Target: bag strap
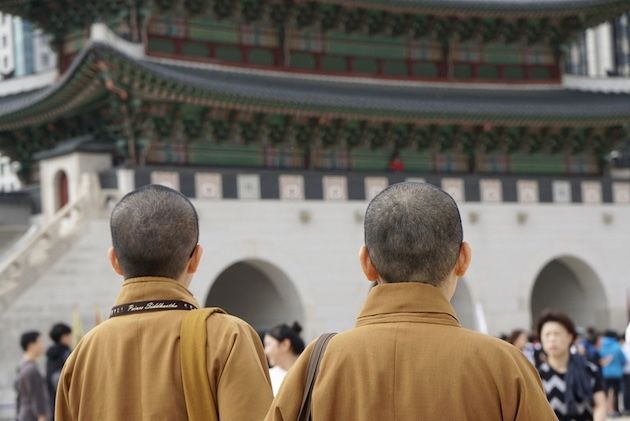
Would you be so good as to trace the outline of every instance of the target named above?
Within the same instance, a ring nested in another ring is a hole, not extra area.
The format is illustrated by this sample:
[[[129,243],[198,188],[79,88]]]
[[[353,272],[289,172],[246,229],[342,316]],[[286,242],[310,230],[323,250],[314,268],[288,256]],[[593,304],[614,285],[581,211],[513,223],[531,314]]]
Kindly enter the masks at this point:
[[[313,390],[316,378],[318,373],[319,365],[329,342],[336,334],[334,333],[327,333],[319,337],[309,358],[306,380],[302,403],[300,409],[297,421],[311,421],[311,403]]]
[[[215,313],[226,313],[220,308],[206,308],[198,310],[189,311],[183,318],[180,330],[181,367],[182,381],[188,418],[191,421],[198,421],[217,420],[217,405],[214,398],[207,372],[207,319]]]

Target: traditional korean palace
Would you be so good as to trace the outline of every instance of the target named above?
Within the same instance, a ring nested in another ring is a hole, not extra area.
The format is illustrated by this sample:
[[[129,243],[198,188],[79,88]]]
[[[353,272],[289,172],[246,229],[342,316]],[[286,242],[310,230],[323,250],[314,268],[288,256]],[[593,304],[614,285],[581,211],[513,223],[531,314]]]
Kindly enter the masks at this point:
[[[473,246],[474,261],[453,302],[464,326],[493,334],[519,327],[528,328],[544,309],[553,307],[570,313],[578,325],[620,328],[628,322],[629,288],[627,265],[630,237],[630,1],[624,0],[67,0],[41,0],[0,3],[0,11],[23,17],[51,36],[59,67],[51,78],[22,83],[17,79],[0,84],[0,152],[19,163],[22,184],[39,186],[41,211],[32,230],[0,256],[0,324],[5,327],[0,335],[0,403],[12,401],[9,381],[18,353],[16,335],[27,328],[48,329],[49,323],[79,314],[86,329],[95,325],[95,312],[106,314],[120,284],[104,257],[110,244],[107,217],[114,203],[132,189],[152,182],[172,186],[191,198],[199,212],[205,256],[192,288],[200,303],[223,307],[259,328],[297,320],[305,325],[307,340],[321,332],[349,328],[371,285],[362,278],[356,255],[362,240],[363,215],[367,202],[389,184],[406,180],[426,181],[444,188],[460,203],[466,238]],[[589,77],[589,58],[605,64],[597,77]],[[605,31],[612,40],[603,48],[587,49]]]

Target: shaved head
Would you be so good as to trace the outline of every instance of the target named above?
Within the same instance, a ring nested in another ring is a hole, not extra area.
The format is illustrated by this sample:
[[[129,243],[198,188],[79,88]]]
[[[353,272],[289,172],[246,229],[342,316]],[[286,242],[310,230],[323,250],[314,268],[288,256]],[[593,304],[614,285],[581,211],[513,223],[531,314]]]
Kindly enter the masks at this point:
[[[367,208],[364,226],[365,230],[365,243],[372,263],[383,281],[392,283],[399,282],[418,282],[439,285],[450,273],[456,265],[463,239],[463,230],[458,208],[452,197],[442,190],[427,183],[404,182],[390,186],[373,199]]]
[[[198,216],[191,202],[181,193],[161,185],[148,185],[129,193],[117,204],[112,212],[110,223],[113,248],[125,279],[143,276],[158,276],[176,279],[182,274],[198,242],[199,234]]]

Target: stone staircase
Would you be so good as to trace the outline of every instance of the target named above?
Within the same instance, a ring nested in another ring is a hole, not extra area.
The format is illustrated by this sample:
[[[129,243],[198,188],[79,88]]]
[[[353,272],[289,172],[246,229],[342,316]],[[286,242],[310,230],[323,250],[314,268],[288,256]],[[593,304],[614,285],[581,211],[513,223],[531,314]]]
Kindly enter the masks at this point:
[[[119,198],[118,190],[101,190],[96,174],[83,174],[81,181],[80,193],[77,198],[62,208],[50,219],[42,222],[38,227],[32,228],[5,253],[0,263],[0,315],[23,292],[39,279],[70,247],[80,236],[90,218],[100,216],[108,212],[108,208]]]

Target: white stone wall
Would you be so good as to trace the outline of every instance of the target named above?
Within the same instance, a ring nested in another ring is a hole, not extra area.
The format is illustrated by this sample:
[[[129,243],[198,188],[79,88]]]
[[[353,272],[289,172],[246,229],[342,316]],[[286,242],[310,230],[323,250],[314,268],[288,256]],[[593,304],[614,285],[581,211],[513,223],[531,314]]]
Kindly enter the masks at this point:
[[[292,281],[304,308],[307,340],[321,332],[343,330],[351,327],[369,288],[360,271],[357,261],[357,252],[362,242],[362,216],[367,202],[194,200],[200,216],[202,245],[205,251],[200,269],[191,287],[196,297],[203,304],[214,280],[230,265],[239,261],[258,260],[277,268],[283,276]],[[466,279],[475,306],[483,308],[490,333],[494,334],[514,328],[530,326],[530,295],[537,275],[548,262],[561,256],[572,256],[587,264],[601,281],[609,309],[609,325],[620,330],[625,325],[626,297],[628,290],[627,257],[630,246],[630,207],[621,205],[501,204],[463,203],[461,207],[466,239],[473,245],[473,264]],[[10,383],[20,354],[17,344],[19,332],[33,327],[46,332],[52,323],[59,321],[71,322],[73,307],[78,306],[86,329],[93,325],[96,306],[104,316],[116,295],[120,282],[108,266],[105,254],[110,243],[107,218],[93,220],[84,236],[36,284],[17,299],[11,308],[0,315],[0,403],[13,401]]]

